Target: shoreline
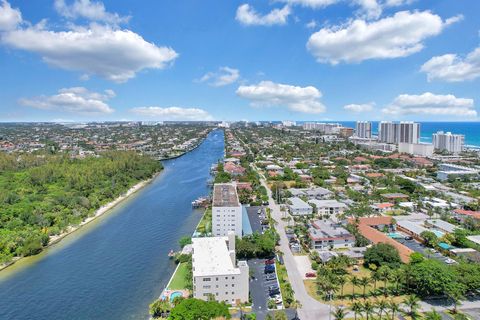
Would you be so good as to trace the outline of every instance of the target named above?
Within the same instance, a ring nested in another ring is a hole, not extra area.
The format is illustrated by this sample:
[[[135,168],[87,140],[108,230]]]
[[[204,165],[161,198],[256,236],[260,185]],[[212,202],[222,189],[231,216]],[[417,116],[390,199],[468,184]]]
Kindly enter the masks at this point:
[[[51,247],[61,242],[64,238],[80,229],[100,217],[108,213],[118,205],[151,183],[154,179],[158,177],[164,169],[156,173],[150,178],[139,182],[128,189],[127,191],[111,201],[97,209],[92,216],[88,217],[79,224],[75,226],[69,226],[67,230],[57,235],[50,236],[48,245],[43,248],[37,255],[47,250]],[[0,265],[0,272],[14,265],[19,261],[25,258],[31,257],[33,256],[28,256],[24,257],[14,257],[9,263]]]

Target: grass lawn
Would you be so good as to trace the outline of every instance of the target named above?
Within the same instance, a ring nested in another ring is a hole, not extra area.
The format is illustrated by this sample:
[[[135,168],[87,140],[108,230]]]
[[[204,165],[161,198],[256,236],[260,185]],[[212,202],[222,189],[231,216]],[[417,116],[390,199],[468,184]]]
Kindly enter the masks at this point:
[[[350,304],[352,300],[351,298],[353,290],[353,286],[349,281],[344,285],[343,292],[345,298],[339,300],[338,296],[342,293],[340,288],[337,292],[337,295],[332,302],[333,305],[340,306],[340,305],[345,306]],[[317,290],[316,279],[307,279],[309,280],[304,280],[304,284],[307,290],[308,294],[317,300],[325,302],[323,295],[318,295]],[[350,277],[354,275],[359,278],[364,277],[370,277],[371,271],[363,266],[359,266],[359,271],[353,271],[352,268],[348,268],[349,275],[346,277]],[[380,294],[375,297],[374,296],[368,297],[368,296],[374,289],[374,284],[372,283],[365,287],[365,293],[367,296],[367,300],[375,301],[379,299],[385,299],[384,295]],[[366,301],[363,297],[363,286],[355,286],[355,299],[362,301]],[[406,296],[387,296],[387,299],[392,299],[396,302],[402,302]],[[384,281],[377,281],[376,287],[377,291],[382,289],[384,286]],[[387,282],[387,287],[393,286],[393,283]]]
[[[175,273],[168,286],[169,289],[174,290],[179,290],[186,289],[188,283],[187,282],[187,271],[188,273],[187,263],[180,263]]]

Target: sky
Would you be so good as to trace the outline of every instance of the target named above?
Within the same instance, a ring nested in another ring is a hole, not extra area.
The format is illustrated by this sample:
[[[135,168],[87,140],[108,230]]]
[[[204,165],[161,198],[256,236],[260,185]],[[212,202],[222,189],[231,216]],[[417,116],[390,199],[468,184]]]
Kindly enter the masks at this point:
[[[87,121],[132,120],[154,121],[185,120],[251,121],[268,120],[325,121],[359,120],[479,121],[478,104],[480,100],[480,0],[219,0],[103,0],[0,0],[0,121]]]

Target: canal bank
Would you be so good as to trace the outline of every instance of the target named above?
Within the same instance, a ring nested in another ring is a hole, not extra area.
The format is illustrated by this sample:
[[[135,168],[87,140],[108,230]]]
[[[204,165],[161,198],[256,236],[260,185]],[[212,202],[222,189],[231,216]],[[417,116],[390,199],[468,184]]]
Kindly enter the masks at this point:
[[[148,304],[160,295],[175,268],[175,263],[166,257],[169,251],[178,249],[178,239],[185,235],[191,235],[202,215],[191,209],[191,201],[208,193],[207,181],[210,176],[210,166],[222,157],[224,149],[223,132],[216,130],[211,133],[199,147],[182,157],[164,162],[164,172],[147,186],[115,207],[110,214],[102,216],[66,238],[37,258],[31,260],[9,276],[0,275],[0,319],[148,319]]]

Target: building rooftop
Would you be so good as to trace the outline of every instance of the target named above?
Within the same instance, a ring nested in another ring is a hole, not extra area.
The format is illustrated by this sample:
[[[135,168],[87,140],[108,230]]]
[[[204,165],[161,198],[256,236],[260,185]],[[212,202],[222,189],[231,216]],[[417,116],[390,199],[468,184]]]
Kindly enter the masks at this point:
[[[426,225],[429,225],[437,228],[440,229],[449,233],[453,233],[455,229],[462,229],[458,227],[457,226],[442,220],[438,219],[431,219],[426,221]]]
[[[214,184],[213,201],[213,207],[236,207],[240,206],[240,205],[235,185],[230,183],[226,183],[222,184]]]
[[[289,198],[289,200],[291,203],[290,207],[294,209],[298,209],[311,208],[311,206],[307,203],[301,199],[297,197],[291,197],[293,198]]]
[[[234,266],[230,254],[230,252],[227,245],[228,237],[204,237],[200,238],[192,238],[193,253],[192,257],[193,265],[193,276],[225,275],[240,274],[240,270]]]
[[[310,238],[314,240],[319,239],[326,240],[324,239],[334,240],[332,239],[344,238],[348,237],[353,239],[353,237],[346,229],[331,221],[317,220],[313,222],[313,228],[309,229]]]
[[[331,207],[346,208],[347,206],[345,203],[334,200],[320,200],[312,199],[314,200],[309,200],[308,202],[315,205],[318,208]]]

